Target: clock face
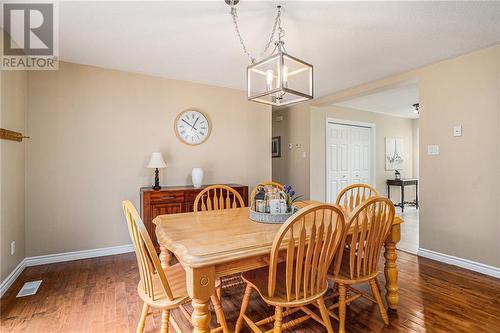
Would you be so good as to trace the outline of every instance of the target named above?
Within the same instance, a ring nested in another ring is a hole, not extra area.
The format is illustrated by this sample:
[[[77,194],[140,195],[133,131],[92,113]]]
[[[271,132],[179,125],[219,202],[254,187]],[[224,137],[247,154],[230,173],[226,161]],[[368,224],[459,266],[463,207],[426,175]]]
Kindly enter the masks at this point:
[[[180,113],[177,117],[174,125],[175,129],[177,135],[180,140],[187,144],[193,145],[197,145],[202,143],[210,136],[211,126],[207,115],[200,111],[192,110],[188,110]]]

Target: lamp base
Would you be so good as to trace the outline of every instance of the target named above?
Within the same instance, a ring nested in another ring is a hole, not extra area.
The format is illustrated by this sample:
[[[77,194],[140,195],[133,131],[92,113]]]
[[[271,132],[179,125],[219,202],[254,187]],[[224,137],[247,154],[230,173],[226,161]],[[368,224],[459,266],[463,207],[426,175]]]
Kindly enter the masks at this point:
[[[155,183],[152,188],[152,189],[156,191],[161,189],[161,186],[159,184],[159,170],[157,167],[155,170]]]

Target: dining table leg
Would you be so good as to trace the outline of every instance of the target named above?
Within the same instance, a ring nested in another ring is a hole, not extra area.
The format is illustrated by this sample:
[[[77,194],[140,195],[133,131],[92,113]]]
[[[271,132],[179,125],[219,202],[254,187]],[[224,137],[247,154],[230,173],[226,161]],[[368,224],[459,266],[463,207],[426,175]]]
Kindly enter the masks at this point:
[[[187,288],[188,293],[192,300],[193,311],[192,316],[193,332],[198,333],[210,333],[210,315],[209,306],[210,298],[215,292],[215,272],[214,267],[205,267],[201,268],[186,268]]]
[[[172,254],[171,253],[165,246],[161,246],[160,244],[160,253],[159,257],[162,268],[164,269],[170,266],[170,262]]]
[[[391,229],[391,233],[385,243],[385,253],[384,251],[385,263],[384,270],[386,281],[385,287],[386,289],[386,296],[385,296],[389,309],[396,310],[398,306],[399,301],[398,286],[398,274],[396,260],[397,262],[396,244],[400,241],[401,233],[399,224],[397,225],[393,225]]]

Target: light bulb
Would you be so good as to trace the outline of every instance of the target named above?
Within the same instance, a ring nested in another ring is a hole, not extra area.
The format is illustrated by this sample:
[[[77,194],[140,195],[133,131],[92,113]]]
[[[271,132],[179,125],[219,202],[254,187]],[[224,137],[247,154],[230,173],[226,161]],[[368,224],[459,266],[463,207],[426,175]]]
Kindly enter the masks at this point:
[[[271,90],[272,88],[272,84],[274,75],[273,71],[269,69],[269,70],[266,71],[266,76],[267,90]]]
[[[283,86],[286,87],[288,86],[288,68],[285,64],[283,67],[283,72],[282,70],[283,76]]]

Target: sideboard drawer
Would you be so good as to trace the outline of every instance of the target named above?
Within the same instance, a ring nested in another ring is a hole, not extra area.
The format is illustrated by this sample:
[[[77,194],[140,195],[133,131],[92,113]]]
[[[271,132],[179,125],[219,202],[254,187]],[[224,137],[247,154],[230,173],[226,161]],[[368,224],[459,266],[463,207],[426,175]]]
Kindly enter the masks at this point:
[[[184,191],[159,191],[157,192],[153,192],[150,194],[150,198],[151,202],[172,203],[183,203],[184,201]]]
[[[197,189],[193,190],[186,192],[186,202],[194,202],[199,193],[203,190],[201,189]]]

